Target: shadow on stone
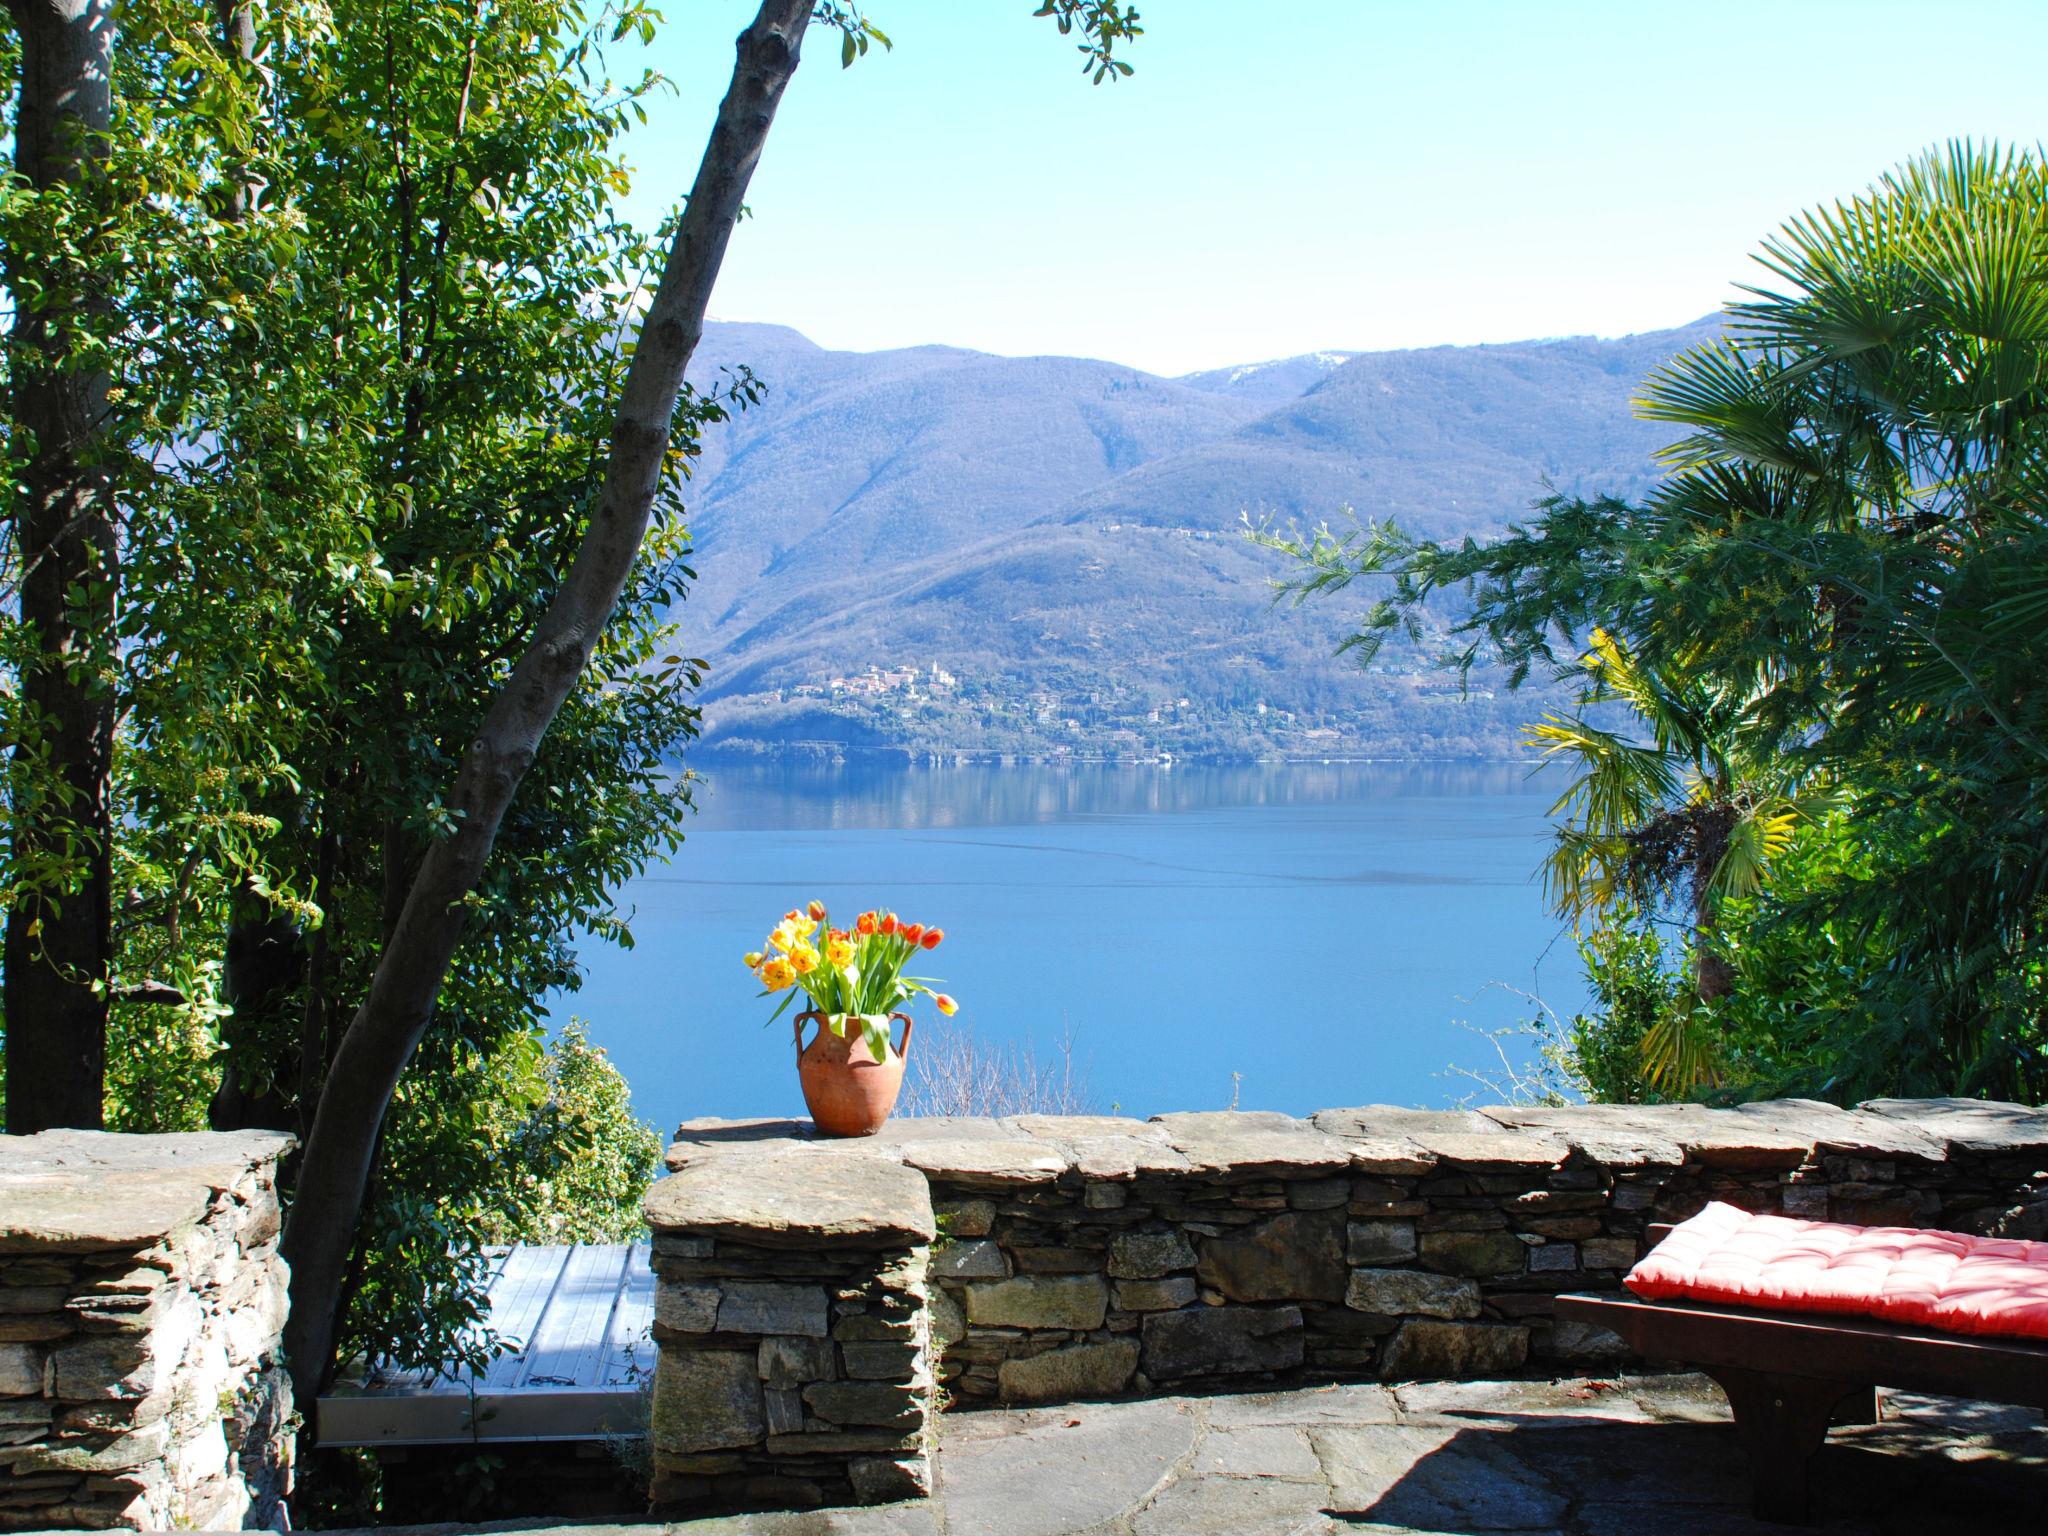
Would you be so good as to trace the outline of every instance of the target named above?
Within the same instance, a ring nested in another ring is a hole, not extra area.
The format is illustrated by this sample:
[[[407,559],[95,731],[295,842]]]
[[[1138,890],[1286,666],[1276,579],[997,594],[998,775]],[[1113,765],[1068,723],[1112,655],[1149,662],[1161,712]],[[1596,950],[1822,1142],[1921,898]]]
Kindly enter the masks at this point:
[[[1653,1536],[1657,1533],[1765,1533],[1788,1529],[1751,1519],[1748,1466],[1729,1425],[1585,1421],[1502,1426],[1443,1425],[1351,1426],[1311,1431],[1333,1494],[1327,1512],[1341,1522],[1459,1536],[1498,1532],[1593,1531]],[[1959,1458],[1918,1444],[1863,1444],[1835,1439],[1812,1462],[1816,1526],[1839,1533],[1953,1533],[2037,1529],[2043,1488],[2040,1466],[2018,1457]]]

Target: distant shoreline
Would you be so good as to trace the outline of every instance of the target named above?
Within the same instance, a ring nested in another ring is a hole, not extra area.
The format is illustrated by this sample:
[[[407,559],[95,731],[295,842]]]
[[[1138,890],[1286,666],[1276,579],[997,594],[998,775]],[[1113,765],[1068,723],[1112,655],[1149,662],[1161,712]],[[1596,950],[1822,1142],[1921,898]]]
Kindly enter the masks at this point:
[[[714,745],[684,751],[684,762],[713,762],[722,765],[811,763],[822,766],[853,763],[921,768],[981,766],[1151,767],[1170,770],[1180,767],[1502,765],[1535,766],[1526,755],[1460,755],[1452,756],[1329,754],[1303,755],[1253,755],[1218,753],[1105,755],[1074,752],[1026,753],[866,745],[829,742],[794,742],[770,747]]]

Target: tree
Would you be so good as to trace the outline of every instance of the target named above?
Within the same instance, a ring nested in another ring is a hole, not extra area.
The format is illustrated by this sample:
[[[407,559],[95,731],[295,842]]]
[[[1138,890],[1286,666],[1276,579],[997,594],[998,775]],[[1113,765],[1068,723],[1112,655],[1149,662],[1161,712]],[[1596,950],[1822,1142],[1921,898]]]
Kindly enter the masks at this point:
[[[332,1356],[350,1249],[384,1118],[406,1065],[426,1032],[500,827],[550,725],[587,667],[640,555],[662,486],[675,474],[675,423],[685,369],[701,332],[709,294],[783,91],[796,71],[812,0],[767,0],[739,41],[736,69],[645,314],[620,394],[602,485],[563,577],[462,754],[439,824],[403,885],[366,994],[330,1062],[306,1145],[282,1246],[293,1271],[293,1304],[286,1335],[299,1391],[313,1396]],[[1135,17],[1110,4],[1063,3],[1046,8],[1064,31],[1079,24],[1101,80],[1122,67],[1109,56],[1116,40],[1135,32]],[[828,5],[819,16],[842,31],[848,61],[874,30],[855,14]]]
[[[1846,800],[1817,836],[1853,838],[1863,857],[1797,860],[1813,887],[1781,887],[1748,904],[1759,923],[1798,925],[1813,945],[1854,956],[1839,985],[1814,994],[1803,1034],[1832,1041],[1827,1069],[1801,1068],[1812,1089],[1843,1100],[1874,1092],[2048,1093],[2048,692],[2048,358],[2048,173],[2037,156],[1964,143],[1918,157],[1856,198],[1794,219],[1759,255],[1766,277],[1728,311],[1728,337],[1685,353],[1645,384],[1640,411],[1680,429],[1662,486],[1642,505],[1552,496],[1532,522],[1486,544],[1430,545],[1384,523],[1306,536],[1264,532],[1303,564],[1287,587],[1302,598],[1375,577],[1390,583],[1349,643],[1367,658],[1386,636],[1415,630],[1419,604],[1462,587],[1470,594],[1456,666],[1498,656],[1516,680],[1569,652],[1594,625],[1623,638],[1640,665],[1740,697],[1751,751],[1801,780],[1826,779]],[[1770,1005],[1735,992],[1723,1001],[1721,1029],[1746,1030],[1741,1011]]]
[[[1674,670],[1660,672],[1636,659],[1624,642],[1596,625],[1582,663],[1586,680],[1573,712],[1550,714],[1525,732],[1543,759],[1565,763],[1574,775],[1549,809],[1560,820],[1543,874],[1554,908],[1578,929],[1590,916],[1600,927],[1617,926],[1677,898],[1684,908],[1694,972],[1689,1003],[1668,1009],[1642,1037],[1645,1073],[1659,1088],[1684,1093],[1719,1079],[1711,1011],[1732,989],[1733,971],[1715,933],[1723,906],[1762,890],[1774,860],[1787,851],[1798,822],[1832,803],[1827,790],[1800,786],[1770,737],[1753,740],[1748,697]],[[1618,703],[1650,738],[1643,742],[1590,718]]]
[[[111,0],[9,0],[18,36],[22,86],[13,127],[16,171],[33,206],[31,219],[10,218],[5,280],[15,303],[7,348],[9,439],[19,623],[9,660],[20,686],[9,713],[11,866],[5,941],[5,1011],[9,1022],[7,1128],[18,1135],[57,1125],[99,1126],[108,1001],[113,823],[109,791],[114,747],[113,635],[119,567],[108,412],[105,303],[95,289],[95,269],[106,255],[104,180],[95,172],[112,118],[114,27]]]
[[[837,28],[848,61],[882,34],[844,7],[765,6],[742,38],[733,86],[649,304],[632,297],[656,254],[608,213],[622,173],[606,149],[639,105],[589,73],[595,34],[568,0],[371,9],[190,7],[136,0],[126,9],[104,186],[128,243],[94,268],[77,228],[56,228],[59,255],[94,274],[124,410],[101,434],[118,449],[123,600],[88,633],[114,668],[113,887],[72,907],[108,921],[111,959],[93,996],[126,1042],[113,1082],[122,1124],[194,1124],[194,1067],[218,1066],[214,1124],[295,1124],[308,1132],[286,1244],[297,1260],[292,1347],[302,1392],[323,1379],[345,1320],[353,1346],[415,1350],[431,1364],[464,1327],[464,1255],[515,1184],[467,1139],[529,1098],[539,1070],[539,997],[576,976],[565,935],[578,928],[623,934],[606,893],[676,835],[687,804],[663,764],[694,728],[695,662],[667,658],[661,616],[689,576],[677,493],[698,426],[726,408],[681,384],[727,235],[809,19]],[[1111,49],[1137,32],[1134,12],[1065,0],[1045,7],[1100,81],[1129,71]],[[66,892],[31,863],[29,757],[17,751],[10,888]],[[10,251],[52,201],[8,201]],[[598,24],[646,31],[653,17],[628,0]],[[48,1074],[29,1073],[12,1100],[37,1102]],[[16,1012],[9,1068],[30,1069]],[[622,336],[614,300],[640,321]]]

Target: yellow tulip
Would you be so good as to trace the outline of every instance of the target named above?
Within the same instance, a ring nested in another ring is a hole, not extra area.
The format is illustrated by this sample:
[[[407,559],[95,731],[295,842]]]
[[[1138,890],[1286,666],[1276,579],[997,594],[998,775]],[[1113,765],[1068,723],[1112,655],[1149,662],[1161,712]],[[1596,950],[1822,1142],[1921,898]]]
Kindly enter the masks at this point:
[[[790,951],[789,962],[797,975],[804,975],[815,969],[819,959],[817,951],[807,945],[799,945]]]
[[[790,960],[778,956],[770,959],[761,967],[760,978],[764,987],[771,992],[783,990],[793,984],[796,973]]]
[[[750,970],[755,970],[759,968],[764,956],[759,952],[749,952],[744,957],[744,964]]]
[[[831,965],[842,968],[850,965],[853,959],[854,949],[850,942],[842,938],[827,943],[826,958]]]

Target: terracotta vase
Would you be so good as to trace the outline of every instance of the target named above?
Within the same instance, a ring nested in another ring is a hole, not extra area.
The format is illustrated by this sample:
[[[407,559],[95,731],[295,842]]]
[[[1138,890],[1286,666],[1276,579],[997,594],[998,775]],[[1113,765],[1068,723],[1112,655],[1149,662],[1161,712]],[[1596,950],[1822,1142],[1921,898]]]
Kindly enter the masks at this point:
[[[799,1072],[804,1099],[819,1133],[834,1137],[873,1136],[887,1120],[900,1093],[912,1021],[902,1013],[891,1015],[904,1024],[901,1044],[885,1052],[885,1059],[877,1062],[859,1025],[850,1026],[844,1038],[833,1031],[819,1013],[805,1012],[794,1020]],[[803,1042],[803,1026],[807,1020],[817,1025],[808,1047]]]

